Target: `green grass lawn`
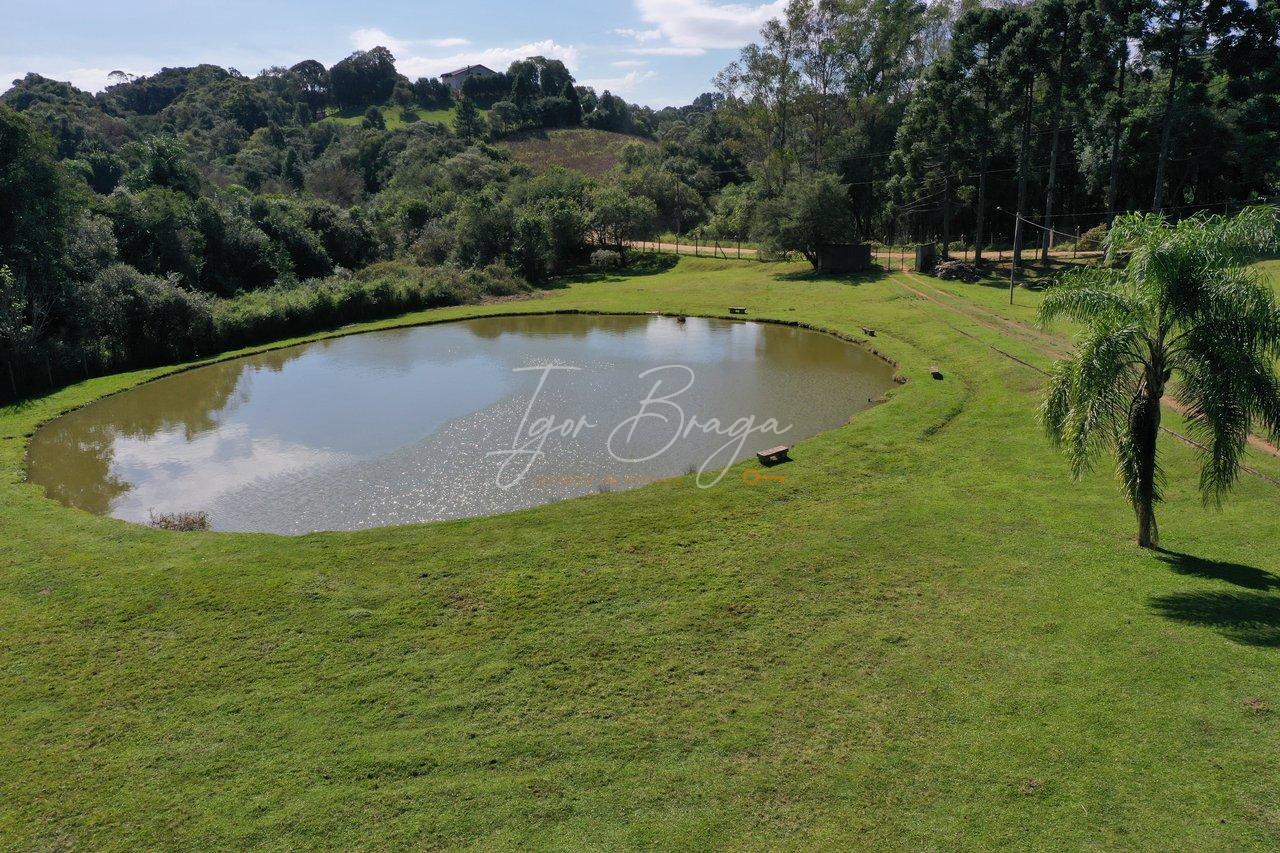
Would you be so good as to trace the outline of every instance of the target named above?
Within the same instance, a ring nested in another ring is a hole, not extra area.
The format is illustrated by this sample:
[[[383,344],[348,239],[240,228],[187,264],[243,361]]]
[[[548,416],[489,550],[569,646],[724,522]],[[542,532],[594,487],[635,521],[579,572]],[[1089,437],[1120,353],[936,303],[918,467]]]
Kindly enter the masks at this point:
[[[398,106],[390,105],[379,107],[388,130],[398,130],[417,122],[437,122],[452,127],[457,113],[453,108],[432,110],[414,109],[407,112]],[[367,111],[367,107],[330,112],[323,120],[350,125],[360,125]],[[488,110],[479,110],[482,116],[487,115]]]
[[[1170,485],[1160,519],[1165,555],[1136,549],[1133,518],[1106,469],[1075,484],[1035,420],[1045,368],[1067,339],[1029,328],[1038,295],[1022,291],[1011,308],[1004,289],[898,275],[816,281],[796,266],[686,259],[666,274],[576,282],[536,301],[427,312],[370,327],[508,311],[569,309],[726,315],[728,305],[859,336],[864,325],[909,380],[885,404],[798,446],[783,482],[698,489],[687,478],[486,519],[307,537],[162,533],[60,507],[21,480],[25,435],[54,414],[159,374],[153,370],[89,381],[0,414],[0,836],[5,847],[268,846],[696,847],[1274,849],[1280,840],[1280,486],[1246,475],[1223,511],[1203,508],[1195,491],[1194,451],[1168,435],[1162,447]],[[1249,466],[1280,479],[1280,462],[1253,454]]]
[[[1275,291],[1280,297],[1280,258],[1271,258],[1260,262],[1256,265],[1270,280]]]

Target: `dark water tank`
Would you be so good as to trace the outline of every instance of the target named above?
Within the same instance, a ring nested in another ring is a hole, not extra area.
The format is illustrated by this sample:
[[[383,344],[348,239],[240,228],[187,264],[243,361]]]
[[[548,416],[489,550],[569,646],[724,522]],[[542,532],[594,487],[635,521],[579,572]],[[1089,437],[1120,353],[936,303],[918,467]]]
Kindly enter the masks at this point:
[[[820,253],[821,270],[825,273],[847,273],[865,271],[870,269],[872,260],[871,245],[864,244],[841,244],[831,245],[823,248]]]

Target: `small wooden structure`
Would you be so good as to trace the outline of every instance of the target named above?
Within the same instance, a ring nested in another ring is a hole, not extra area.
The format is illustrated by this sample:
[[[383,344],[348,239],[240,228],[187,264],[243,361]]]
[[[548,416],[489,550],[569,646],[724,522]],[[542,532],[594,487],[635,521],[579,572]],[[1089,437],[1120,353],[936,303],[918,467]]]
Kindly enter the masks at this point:
[[[778,446],[757,453],[757,457],[760,463],[768,467],[790,461],[789,454],[790,446]]]
[[[747,312],[747,308],[739,306],[731,306],[729,309],[729,313],[735,315],[745,315]]]
[[[935,365],[930,367],[931,376],[936,380],[943,380],[943,374],[939,367]]]
[[[867,327],[861,327],[863,333],[869,337],[875,337],[876,333],[875,329]]]
[[[931,273],[935,268],[937,261],[937,248],[935,244],[931,243],[925,244],[917,244],[915,248],[915,271],[922,273]]]

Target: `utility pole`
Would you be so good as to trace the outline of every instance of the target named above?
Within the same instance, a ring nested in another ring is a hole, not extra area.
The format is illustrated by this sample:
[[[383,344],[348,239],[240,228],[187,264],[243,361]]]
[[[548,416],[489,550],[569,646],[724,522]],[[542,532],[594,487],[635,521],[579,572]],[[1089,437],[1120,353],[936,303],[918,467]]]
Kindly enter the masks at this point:
[[[1113,120],[1110,156],[1110,171],[1107,195],[1107,228],[1111,228],[1115,220],[1120,166],[1120,146],[1122,126],[1121,111],[1123,106],[1129,46],[1126,38],[1121,40],[1121,57],[1118,70],[1117,99]]]
[[[942,257],[945,261],[949,259],[950,229],[950,195],[949,176],[944,170],[943,179],[942,222]]]
[[[1016,270],[1020,263],[1023,246],[1022,239],[1022,218],[1026,208],[1027,183],[1031,122],[1031,114],[1034,92],[1034,75],[1028,81],[1025,87],[1023,131],[1022,135],[1019,162],[1017,217],[1015,228],[1013,251],[1013,264],[1012,269]]]

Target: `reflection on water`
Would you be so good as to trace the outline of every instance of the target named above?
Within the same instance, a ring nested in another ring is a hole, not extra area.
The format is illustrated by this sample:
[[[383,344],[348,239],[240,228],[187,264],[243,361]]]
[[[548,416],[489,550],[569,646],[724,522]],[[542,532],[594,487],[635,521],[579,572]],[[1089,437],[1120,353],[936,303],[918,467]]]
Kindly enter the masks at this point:
[[[860,348],[808,330],[763,324],[630,316],[543,315],[483,319],[330,339],[200,368],[140,386],[59,418],[37,431],[28,454],[28,477],[62,503],[132,521],[145,521],[151,511],[207,510],[216,529],[299,533],[461,517],[513,510],[608,488],[627,488],[682,473],[701,464],[726,442],[726,437],[695,431],[643,463],[620,462],[605,444],[612,427],[635,414],[655,381],[639,375],[660,365],[685,364],[697,378],[679,400],[683,411],[701,422],[751,417],[795,425],[784,437],[753,435],[735,456],[742,459],[770,444],[788,443],[838,425],[889,388],[892,369]],[[596,426],[549,439],[524,480],[509,490],[496,485],[500,459],[489,452],[511,447],[540,375],[515,369],[551,364],[581,368],[550,375],[530,415],[585,420]],[[677,426],[673,412],[669,420],[644,419],[628,447],[661,449]]]

